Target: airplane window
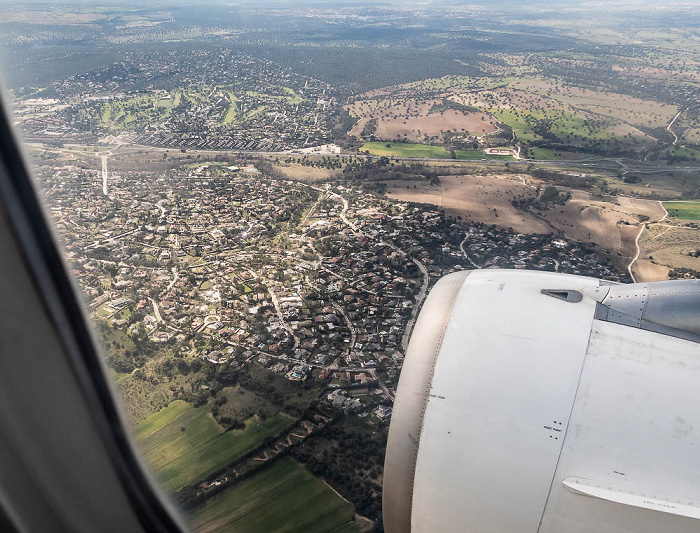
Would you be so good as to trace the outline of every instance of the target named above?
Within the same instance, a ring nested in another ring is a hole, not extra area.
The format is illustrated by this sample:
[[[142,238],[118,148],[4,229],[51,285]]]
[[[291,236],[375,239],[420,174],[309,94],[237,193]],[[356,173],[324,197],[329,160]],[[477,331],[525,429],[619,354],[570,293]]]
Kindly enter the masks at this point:
[[[696,278],[700,275],[700,42],[695,24],[700,7],[672,0],[598,3],[481,1],[416,3],[346,2],[325,6],[312,2],[228,3],[43,1],[0,5],[0,66],[7,103],[71,273],[77,281],[133,441],[162,488],[181,509],[193,531],[383,531],[382,491],[386,447],[399,377],[419,311],[437,280],[451,273],[483,269],[533,270],[598,278],[610,284]],[[588,294],[581,287],[544,287],[553,305],[577,304]]]

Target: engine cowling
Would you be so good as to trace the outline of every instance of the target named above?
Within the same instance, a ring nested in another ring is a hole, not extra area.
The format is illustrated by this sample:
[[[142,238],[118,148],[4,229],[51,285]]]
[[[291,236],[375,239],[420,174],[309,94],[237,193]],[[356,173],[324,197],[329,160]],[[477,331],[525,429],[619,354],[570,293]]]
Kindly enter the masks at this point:
[[[697,532],[700,527],[700,312],[700,282],[695,280],[619,285],[590,278],[554,273],[480,269],[452,274],[440,280],[431,291],[418,318],[404,362],[391,422],[384,473],[384,525],[386,532],[597,532]]]

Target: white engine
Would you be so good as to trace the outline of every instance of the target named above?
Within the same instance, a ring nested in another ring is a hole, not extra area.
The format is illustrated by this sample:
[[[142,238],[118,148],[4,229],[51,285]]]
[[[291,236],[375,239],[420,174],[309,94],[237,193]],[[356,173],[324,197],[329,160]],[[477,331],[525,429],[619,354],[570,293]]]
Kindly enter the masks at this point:
[[[384,523],[386,532],[567,533],[698,533],[700,527],[700,280],[617,285],[595,279],[554,273],[480,269],[448,275],[435,285],[420,314],[405,359],[391,421],[384,475]]]

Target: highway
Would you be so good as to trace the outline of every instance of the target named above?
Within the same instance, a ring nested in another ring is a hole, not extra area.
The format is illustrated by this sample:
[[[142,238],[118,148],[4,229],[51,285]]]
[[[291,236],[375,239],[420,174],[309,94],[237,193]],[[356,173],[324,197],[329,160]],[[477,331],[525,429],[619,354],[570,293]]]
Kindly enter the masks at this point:
[[[528,165],[599,169],[617,170],[621,167],[637,173],[674,172],[700,172],[700,166],[670,165],[626,158],[591,157],[577,160],[551,160],[523,159],[508,161],[512,165]],[[187,149],[188,154],[204,154],[219,155],[223,154],[253,156],[278,156],[303,155],[292,150],[282,151],[208,150]],[[466,165],[501,164],[507,162],[500,159],[490,159],[486,157],[481,160],[475,160],[440,158],[428,158],[391,156],[390,159],[397,161],[418,162],[422,161],[433,162],[452,162]],[[29,146],[37,147],[48,151],[67,152],[88,157],[102,154],[79,151],[95,147],[91,145],[68,144],[66,148],[58,148],[42,143],[28,143]],[[130,145],[127,150],[121,150],[122,154],[142,150],[166,152],[172,153],[177,147],[166,148],[136,145]],[[350,153],[344,154],[329,153],[319,155],[338,158],[354,158],[361,157],[379,160],[382,156],[367,154]],[[118,145],[106,153],[112,157],[117,149],[124,148],[126,145]],[[75,150],[67,148],[72,146]]]

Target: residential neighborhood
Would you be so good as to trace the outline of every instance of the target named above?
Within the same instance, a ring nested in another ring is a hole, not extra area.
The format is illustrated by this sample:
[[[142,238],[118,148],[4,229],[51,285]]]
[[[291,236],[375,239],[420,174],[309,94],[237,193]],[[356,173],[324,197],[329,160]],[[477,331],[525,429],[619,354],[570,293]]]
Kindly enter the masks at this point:
[[[46,166],[41,173],[52,216],[65,244],[66,254],[92,313],[104,329],[108,362],[115,372],[132,374],[143,380],[167,380],[169,368],[204,364],[236,368],[251,363],[300,384],[311,380],[333,388],[322,398],[344,412],[356,412],[380,402],[391,404],[417,308],[425,297],[427,288],[447,273],[465,268],[530,268],[616,278],[616,273],[578,245],[547,235],[521,235],[506,229],[451,220],[439,210],[389,200],[374,192],[338,185],[310,185],[241,172],[244,166],[204,161],[161,172],[113,172],[107,196],[102,189],[100,172],[88,169]]]
[[[183,149],[248,150],[269,151],[318,146],[330,143],[335,95],[329,84],[296,73],[273,62],[252,58],[240,52],[220,51],[163,51],[156,53],[128,52],[120,62],[54,83],[44,97],[26,99],[19,104],[15,115],[29,141],[60,145],[71,142],[96,143],[117,139],[119,143],[135,143],[149,146]]]

